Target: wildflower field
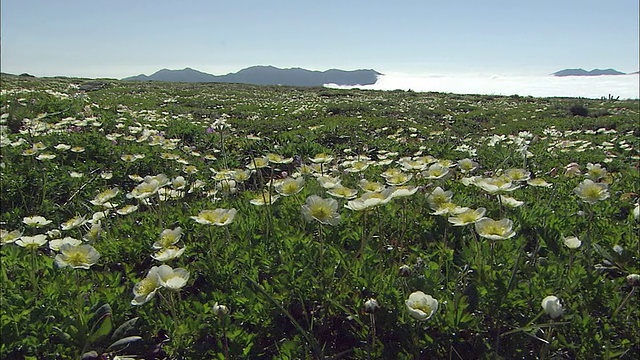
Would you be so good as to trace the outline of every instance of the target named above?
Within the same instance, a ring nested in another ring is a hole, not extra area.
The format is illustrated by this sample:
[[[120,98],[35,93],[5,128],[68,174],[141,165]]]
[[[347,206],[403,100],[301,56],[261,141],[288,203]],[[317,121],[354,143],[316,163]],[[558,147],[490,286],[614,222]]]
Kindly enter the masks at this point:
[[[636,359],[640,356],[639,293],[640,101],[630,101],[466,95],[211,84],[177,84],[24,77],[1,75],[1,326],[0,357],[4,359],[181,359],[340,359],[607,358]]]

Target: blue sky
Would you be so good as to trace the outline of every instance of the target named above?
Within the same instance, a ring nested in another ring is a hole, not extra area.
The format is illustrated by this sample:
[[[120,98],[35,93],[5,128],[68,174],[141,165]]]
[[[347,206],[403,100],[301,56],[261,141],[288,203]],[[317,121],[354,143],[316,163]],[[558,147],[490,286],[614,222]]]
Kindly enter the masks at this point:
[[[1,68],[3,72],[51,76],[56,75],[119,78],[143,73],[150,74],[162,68],[179,69],[189,67],[215,74],[233,72],[252,65],[272,65],[280,67],[301,67],[314,70],[372,68],[384,73],[427,74],[493,73],[500,74],[546,74],[565,68],[614,68],[624,72],[639,71],[638,0],[541,0],[531,1],[509,0],[393,1],[299,1],[234,1],[56,0],[1,0]]]

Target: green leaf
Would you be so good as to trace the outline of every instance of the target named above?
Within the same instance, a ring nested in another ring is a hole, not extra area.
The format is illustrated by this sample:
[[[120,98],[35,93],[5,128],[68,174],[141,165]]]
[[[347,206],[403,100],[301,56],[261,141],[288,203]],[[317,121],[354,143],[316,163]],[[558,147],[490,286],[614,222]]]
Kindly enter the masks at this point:
[[[141,340],[143,338],[140,336],[130,336],[118,340],[111,344],[105,351],[109,352],[119,347],[124,347],[130,344],[131,343]]]
[[[113,339],[118,339],[122,338],[125,334],[133,329],[139,317],[135,317],[125,322],[118,327],[114,332],[111,337]]]
[[[59,328],[55,326],[53,328],[60,338],[63,341],[67,343],[71,343],[72,345],[73,341],[71,335]]]
[[[96,311],[92,319],[94,323],[91,329],[90,334],[87,339],[89,343],[93,343],[97,342],[109,334],[113,328],[112,319],[111,320],[112,314],[111,308],[108,304],[104,304]]]

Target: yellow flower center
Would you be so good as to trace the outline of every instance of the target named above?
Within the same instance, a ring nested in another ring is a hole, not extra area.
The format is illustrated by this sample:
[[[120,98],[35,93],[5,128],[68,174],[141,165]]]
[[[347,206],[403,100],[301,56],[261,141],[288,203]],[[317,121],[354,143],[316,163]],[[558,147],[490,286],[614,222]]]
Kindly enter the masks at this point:
[[[490,235],[496,235],[501,236],[507,231],[504,227],[497,223],[493,223],[495,224],[490,224],[485,227],[484,232],[485,234]]]
[[[583,196],[586,198],[599,198],[601,194],[602,191],[600,187],[596,186],[590,186],[586,188],[585,188],[583,192]]]
[[[157,288],[157,283],[147,278],[145,278],[135,285],[135,293],[138,294],[142,294],[146,295],[152,292],[153,291]]]
[[[364,187],[366,191],[371,191],[371,192],[379,190],[379,185],[375,183],[367,183]]]
[[[427,304],[425,303],[421,303],[423,304],[416,304],[412,306],[414,310],[419,310],[425,313],[425,314],[429,314],[432,312],[432,308]]]
[[[476,221],[478,218],[477,213],[476,215],[475,211],[468,211],[459,215],[459,219],[462,221],[460,222],[469,223]]]
[[[85,253],[78,251],[73,251],[70,253],[66,254],[66,262],[72,266],[77,266],[81,265],[89,263],[88,262],[88,258]]]
[[[440,207],[443,204],[449,201],[446,195],[442,194],[435,194],[431,199],[431,200],[434,204],[436,207]]]
[[[286,194],[295,194],[297,191],[298,193],[299,188],[298,184],[295,182],[291,181],[284,184],[283,184],[282,188],[282,192]]]
[[[324,220],[330,217],[332,213],[332,212],[331,208],[330,208],[324,204],[316,204],[312,206],[311,206],[310,210],[311,216],[315,218],[320,220]]]

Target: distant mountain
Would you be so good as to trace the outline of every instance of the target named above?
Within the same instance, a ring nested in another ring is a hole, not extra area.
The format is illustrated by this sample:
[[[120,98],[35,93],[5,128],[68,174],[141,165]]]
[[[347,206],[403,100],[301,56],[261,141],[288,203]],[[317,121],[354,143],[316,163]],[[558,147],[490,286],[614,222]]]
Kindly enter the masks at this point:
[[[143,74],[122,79],[126,81],[153,81],[176,82],[206,82],[229,83],[238,83],[260,85],[314,86],[322,86],[326,84],[346,85],[350,86],[375,84],[380,73],[370,69],[364,69],[349,71],[334,69],[323,71],[313,71],[300,68],[293,68],[283,69],[270,66],[254,66],[224,75],[214,75],[187,68],[180,70],[173,70],[163,69],[149,76]]]
[[[581,68],[576,69],[564,69],[556,72],[551,75],[558,76],[591,76],[612,75],[625,75],[625,73],[610,68],[608,69],[594,69],[590,71],[587,71]]]

